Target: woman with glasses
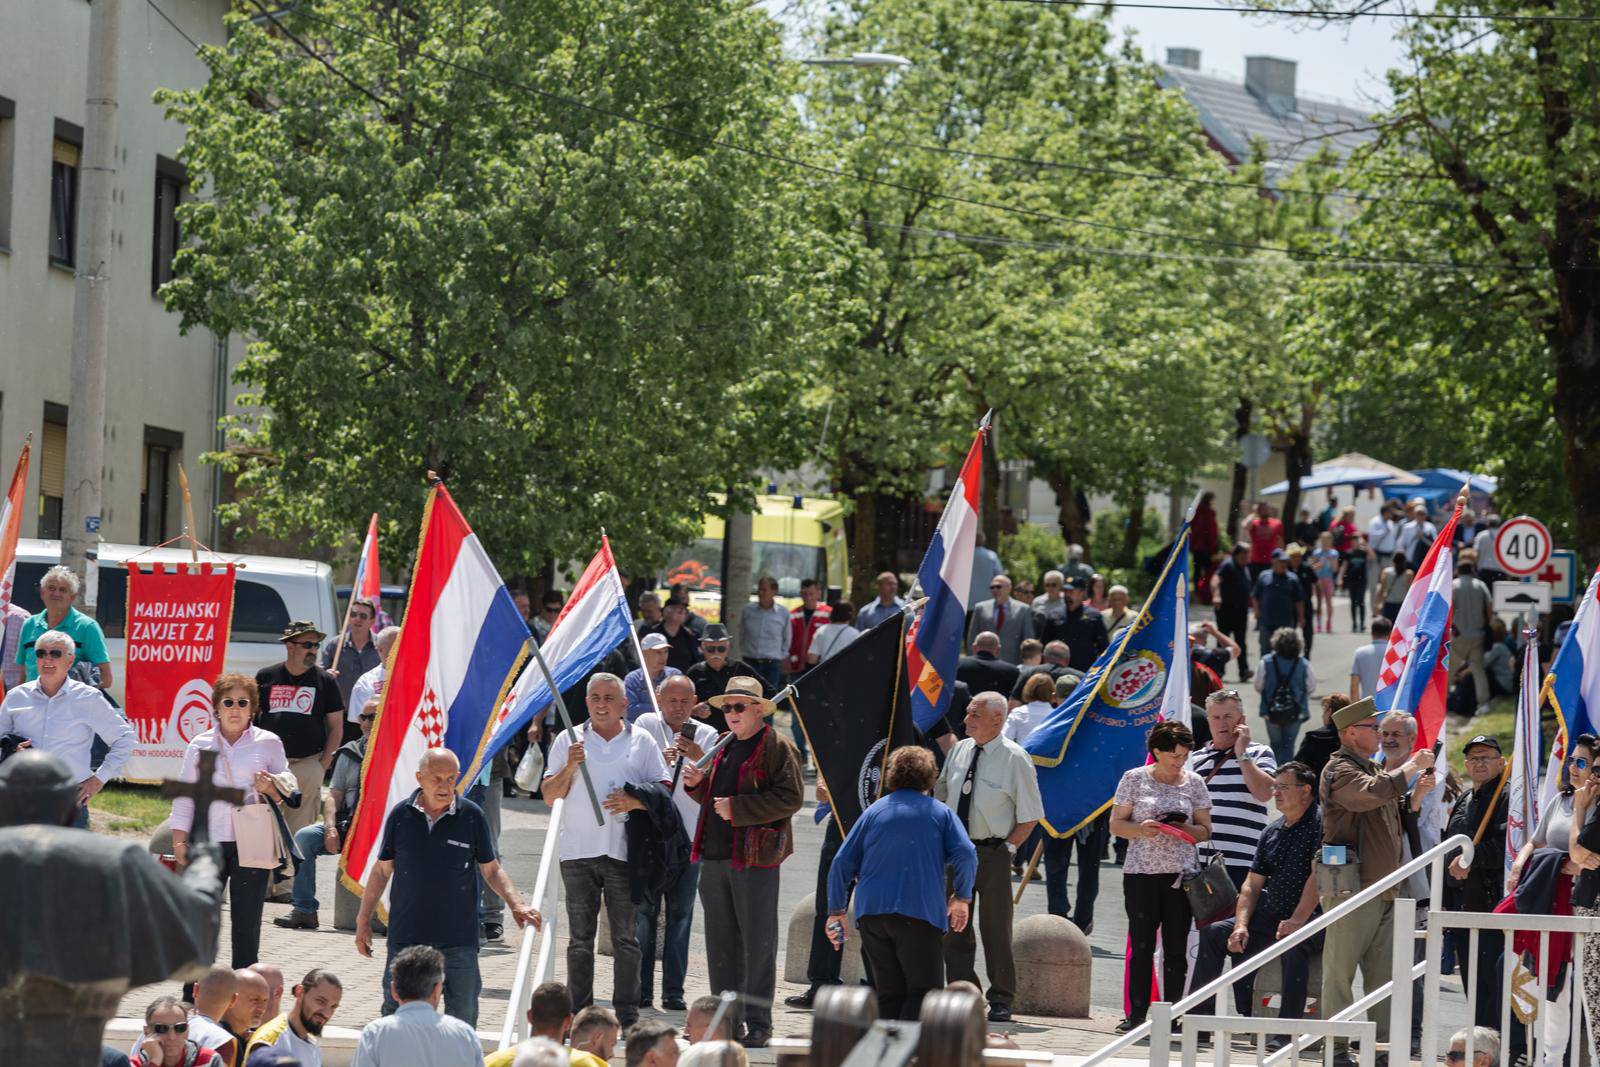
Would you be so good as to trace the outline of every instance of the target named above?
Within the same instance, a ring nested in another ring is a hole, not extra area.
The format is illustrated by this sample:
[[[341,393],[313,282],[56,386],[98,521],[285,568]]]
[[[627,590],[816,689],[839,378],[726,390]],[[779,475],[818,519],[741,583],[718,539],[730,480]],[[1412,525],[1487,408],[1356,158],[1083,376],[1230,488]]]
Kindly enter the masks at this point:
[[[301,802],[297,791],[284,795],[275,776],[289,771],[281,739],[252,723],[258,707],[257,685],[249,676],[224,672],[213,685],[214,725],[189,742],[178,780],[192,783],[198,780],[200,752],[209,751],[217,753],[213,784],[244,790],[246,806],[282,799],[293,808]],[[211,804],[208,818],[209,839],[221,846],[224,881],[228,883],[231,908],[232,965],[236,970],[252,965],[259,959],[260,925],[271,869],[245,865],[241,862],[235,813],[243,810],[227,804]],[[180,870],[188,864],[190,834],[196,815],[193,798],[180,796],[173,801],[170,821],[174,852]]]
[[[202,1047],[188,1036],[189,1025],[187,1015],[181,1002],[173,996],[162,996],[153,1001],[146,1010],[143,1035],[136,1051],[129,1059],[130,1067],[205,1067],[223,1064],[222,1060],[214,1050]]]

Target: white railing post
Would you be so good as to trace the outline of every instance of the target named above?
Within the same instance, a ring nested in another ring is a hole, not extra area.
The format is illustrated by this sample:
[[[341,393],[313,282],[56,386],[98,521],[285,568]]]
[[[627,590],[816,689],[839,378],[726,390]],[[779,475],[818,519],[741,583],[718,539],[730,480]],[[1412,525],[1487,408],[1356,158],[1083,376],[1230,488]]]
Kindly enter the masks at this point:
[[[1391,1059],[1398,1063],[1402,1058],[1409,1062],[1413,991],[1412,972],[1415,960],[1416,926],[1417,907],[1414,898],[1402,896],[1394,900],[1392,913],[1393,935],[1392,984],[1389,1009],[1389,1038]],[[1405,1057],[1396,1056],[1396,1050],[1404,1050]]]
[[[560,897],[560,879],[556,864],[558,860],[564,798],[551,802],[542,852],[530,904],[544,916],[543,929],[536,931],[531,926],[524,929],[513,980],[500,1033],[499,1049],[504,1050],[531,1036],[526,1018],[526,1008],[532,989],[544,979],[545,967],[553,947]]]
[[[1167,1002],[1154,1002],[1149,1009],[1150,1039],[1149,1062],[1152,1067],[1168,1067],[1171,1055],[1172,1023],[1172,1005]]]
[[[1425,942],[1424,962],[1426,966],[1423,985],[1423,1016],[1419,1061],[1424,1064],[1437,1063],[1438,1045],[1437,1034],[1439,999],[1439,987],[1443,949],[1443,908],[1442,895],[1446,853],[1435,857],[1431,863],[1430,880],[1430,906]]]

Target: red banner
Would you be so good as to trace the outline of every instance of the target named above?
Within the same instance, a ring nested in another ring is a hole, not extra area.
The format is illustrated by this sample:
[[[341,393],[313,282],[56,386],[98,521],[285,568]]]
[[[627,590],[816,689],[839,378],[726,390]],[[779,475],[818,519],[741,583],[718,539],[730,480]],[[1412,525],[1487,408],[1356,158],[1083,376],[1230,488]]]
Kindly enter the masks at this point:
[[[147,571],[136,564],[128,564],[126,625],[125,713],[136,734],[135,751],[123,773],[128,779],[147,780],[175,775],[189,741],[212,726],[211,684],[223,672],[231,625],[235,575],[233,564],[165,565],[157,562]]]

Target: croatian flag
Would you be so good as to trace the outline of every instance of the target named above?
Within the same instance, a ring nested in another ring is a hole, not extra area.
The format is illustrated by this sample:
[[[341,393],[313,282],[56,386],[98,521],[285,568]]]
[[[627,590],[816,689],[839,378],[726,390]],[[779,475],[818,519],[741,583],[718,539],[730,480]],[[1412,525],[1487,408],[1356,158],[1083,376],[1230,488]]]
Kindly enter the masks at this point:
[[[1380,712],[1402,709],[1414,714],[1418,725],[1416,749],[1432,746],[1444,725],[1448,687],[1448,653],[1455,573],[1452,544],[1462,505],[1458,502],[1449,520],[1439,532],[1413,578],[1392,630],[1373,698]]]
[[[1596,569],[1583,593],[1565,640],[1556,653],[1549,673],[1544,680],[1541,694],[1557,712],[1557,732],[1541,793],[1544,804],[1550,803],[1558,787],[1560,774],[1570,740],[1586,733],[1596,734],[1596,723],[1600,718],[1600,612],[1594,605],[1600,597],[1600,568]]]
[[[602,534],[602,544],[571,593],[540,651],[562,692],[579,683],[596,665],[629,636],[632,620],[620,578],[607,538]],[[496,752],[551,703],[553,699],[539,664],[530,658],[505,699],[501,702],[493,729],[479,761],[468,767],[469,777],[494,756]]]
[[[1538,673],[1539,662],[1537,632],[1528,629],[1523,635],[1525,642],[1524,666],[1515,717],[1514,745],[1507,791],[1509,798],[1504,863],[1508,875],[1519,852],[1538,824],[1543,807],[1539,791],[1538,763],[1541,744]]]
[[[19,537],[31,443],[31,434],[29,441],[24,443],[6,497],[0,503],[0,616],[11,603],[16,560],[16,553]]]
[[[388,812],[416,791],[415,773],[425,750],[435,747],[449,748],[465,769],[475,765],[489,736],[493,718],[524,660],[530,634],[495,568],[443,485],[435,482],[425,508],[417,558],[409,590],[407,617],[394,651],[363,767],[360,801],[346,840],[341,866],[345,884],[359,893],[377,862]],[[464,773],[457,786],[462,792],[472,779]]]
[[[918,583],[927,601],[919,617],[910,626],[906,640],[907,677],[910,681],[910,700],[914,725],[925,730],[945,713],[949,705],[956,674],[966,616],[977,529],[979,524],[982,451],[989,425],[989,415],[984,416],[918,572]]]
[[[362,597],[370,600],[377,606],[381,596],[378,545],[378,513],[373,513],[371,517],[352,585],[352,597]]]

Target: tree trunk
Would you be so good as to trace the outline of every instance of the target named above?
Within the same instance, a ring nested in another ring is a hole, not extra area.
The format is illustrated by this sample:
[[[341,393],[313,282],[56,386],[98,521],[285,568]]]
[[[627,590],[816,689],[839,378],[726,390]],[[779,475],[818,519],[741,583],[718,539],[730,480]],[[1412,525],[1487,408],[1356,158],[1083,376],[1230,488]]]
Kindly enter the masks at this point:
[[[741,656],[741,639],[742,605],[748,601],[753,582],[753,515],[746,510],[728,515],[725,521],[724,558],[720,620],[729,631],[732,657],[736,659]]]
[[[1312,464],[1311,449],[1312,408],[1308,404],[1303,410],[1300,424],[1289,433],[1289,443],[1286,456],[1286,471],[1289,484],[1284,503],[1282,519],[1285,527],[1285,541],[1293,540],[1292,527],[1297,518],[1301,495],[1300,483],[1311,471]]]
[[[1040,466],[1035,469],[1046,481],[1053,491],[1058,512],[1058,520],[1064,545],[1076,544],[1087,545],[1087,523],[1079,505],[1078,494],[1072,475],[1063,468],[1055,466]]]
[[[870,597],[874,577],[882,568],[877,557],[879,521],[879,496],[872,493],[858,492],[850,495],[855,503],[855,509],[847,518],[847,531],[851,548],[850,563],[850,599],[856,603],[866,603],[864,596]]]
[[[1237,459],[1233,466],[1232,481],[1224,531],[1230,541],[1237,538],[1242,517],[1242,506],[1250,469]],[[1236,425],[1234,437],[1236,449],[1242,449],[1241,440],[1249,434],[1253,407],[1252,400],[1242,396],[1234,413]]]
[[[1123,542],[1118,565],[1125,567],[1134,567],[1138,565],[1138,549],[1143,534],[1146,488],[1142,483],[1134,486],[1127,498],[1128,520],[1124,530]]]
[[[1592,273],[1570,275],[1561,279],[1561,324],[1549,341],[1555,354],[1556,374],[1553,401],[1554,413],[1563,435],[1563,467],[1573,506],[1578,550],[1588,570],[1600,563],[1600,390],[1595,384],[1600,378],[1600,280]]]

